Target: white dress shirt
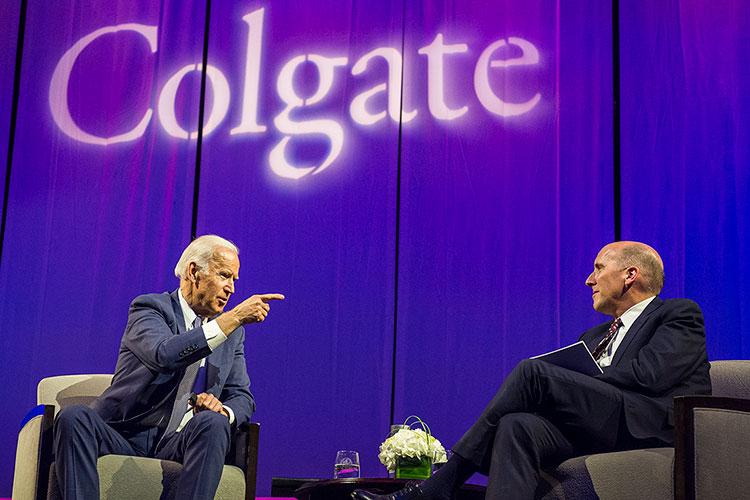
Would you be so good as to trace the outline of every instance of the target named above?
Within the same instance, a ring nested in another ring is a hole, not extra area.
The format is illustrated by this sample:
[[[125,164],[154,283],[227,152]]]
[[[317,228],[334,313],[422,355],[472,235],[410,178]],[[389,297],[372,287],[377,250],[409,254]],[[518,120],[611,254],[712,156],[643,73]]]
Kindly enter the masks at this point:
[[[207,321],[204,317],[201,321],[204,334],[209,348],[213,351],[223,343],[228,338],[222,331],[215,320]],[[193,324],[197,316],[185,299],[179,289],[178,296],[185,323],[186,332],[193,329]],[[180,432],[193,416],[192,406],[188,405],[187,412],[178,426],[176,432]],[[223,406],[229,415],[229,420],[230,424],[234,422],[235,417],[233,411],[227,406]],[[205,366],[205,358],[202,358],[200,366]]]
[[[598,363],[602,368],[610,366],[617,350],[630,328],[652,300],[656,297],[652,296],[634,305],[622,314],[620,317],[622,323],[608,347],[603,357],[599,359]]]

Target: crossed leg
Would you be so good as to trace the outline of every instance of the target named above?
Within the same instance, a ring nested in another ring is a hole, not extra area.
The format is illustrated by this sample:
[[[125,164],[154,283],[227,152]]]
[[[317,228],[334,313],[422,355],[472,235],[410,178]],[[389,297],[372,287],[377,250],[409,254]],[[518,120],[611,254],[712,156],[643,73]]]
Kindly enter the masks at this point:
[[[618,440],[623,404],[622,394],[617,388],[591,377],[537,360],[524,360],[511,372],[477,421],[453,448],[454,452],[467,460],[479,471],[489,476],[487,499],[505,498],[533,498],[539,479],[539,472],[543,466],[558,463],[578,454],[615,449]]]

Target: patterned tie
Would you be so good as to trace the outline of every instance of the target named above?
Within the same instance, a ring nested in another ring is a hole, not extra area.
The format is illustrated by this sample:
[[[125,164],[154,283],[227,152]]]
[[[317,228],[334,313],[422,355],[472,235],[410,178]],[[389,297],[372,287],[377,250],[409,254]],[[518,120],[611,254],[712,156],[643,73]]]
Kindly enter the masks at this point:
[[[592,357],[597,361],[598,361],[603,357],[607,350],[610,344],[615,337],[618,330],[623,324],[620,318],[618,316],[612,323],[609,328],[608,332],[592,353]]]
[[[188,400],[194,387],[201,362],[200,359],[187,367],[178,387],[174,404],[172,410],[169,422],[165,431],[165,435],[175,431],[182,420],[187,410]],[[198,328],[202,322],[200,317],[197,317],[193,324],[193,329]]]

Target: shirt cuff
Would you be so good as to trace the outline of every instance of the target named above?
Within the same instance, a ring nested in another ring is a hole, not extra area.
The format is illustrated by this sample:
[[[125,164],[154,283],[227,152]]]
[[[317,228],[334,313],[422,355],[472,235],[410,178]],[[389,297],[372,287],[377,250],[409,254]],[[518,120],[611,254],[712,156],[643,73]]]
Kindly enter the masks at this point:
[[[235,419],[234,413],[233,412],[229,406],[223,405],[223,410],[224,408],[227,412],[229,416],[229,421],[230,425],[234,423]]]
[[[209,348],[213,351],[226,341],[227,337],[222,331],[218,324],[215,320],[212,320],[202,326],[205,337]]]

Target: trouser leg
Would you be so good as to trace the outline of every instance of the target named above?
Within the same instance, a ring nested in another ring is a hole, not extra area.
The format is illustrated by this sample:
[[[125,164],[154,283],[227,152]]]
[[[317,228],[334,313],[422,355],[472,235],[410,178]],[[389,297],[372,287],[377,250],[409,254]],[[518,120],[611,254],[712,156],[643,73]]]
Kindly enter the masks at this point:
[[[531,413],[539,415],[552,422],[565,436],[576,444],[587,443],[588,451],[611,450],[617,441],[622,405],[622,394],[617,388],[591,377],[538,360],[524,360],[514,368],[474,425],[470,428],[453,448],[454,452],[471,461],[481,470],[488,470],[497,428],[501,418],[510,413]]]
[[[99,456],[110,454],[138,455],[127,440],[105,423],[95,411],[87,406],[76,405],[62,409],[56,418],[54,428],[55,469],[63,499],[99,500],[99,480],[97,470],[97,460]]]
[[[575,455],[575,448],[568,438],[554,425],[542,417],[529,413],[509,413],[500,418],[495,433],[491,451],[489,469],[487,473],[489,478],[486,495],[486,500],[533,500],[539,479],[539,472],[542,466],[552,463],[557,463]]]
[[[214,498],[221,476],[226,455],[229,448],[230,438],[230,427],[228,419],[224,415],[210,411],[201,411],[194,416],[180,432],[168,437],[162,448],[157,454],[157,458],[181,462],[183,466],[175,498],[184,499],[202,499],[206,500]]]

